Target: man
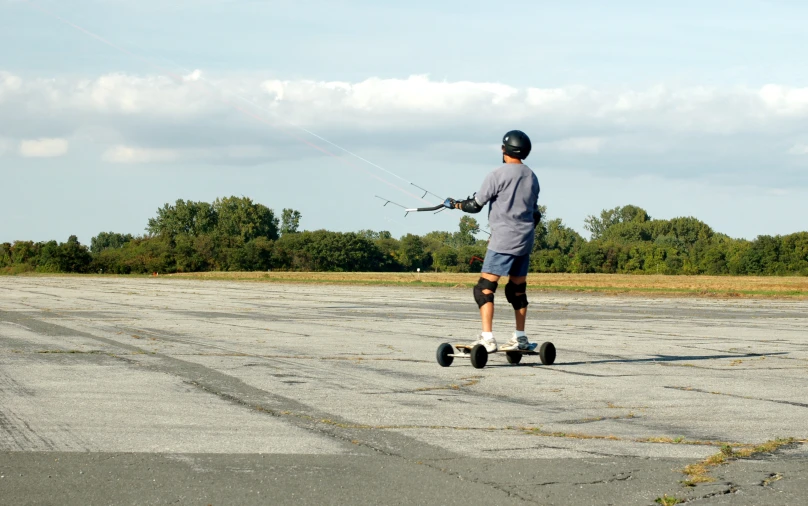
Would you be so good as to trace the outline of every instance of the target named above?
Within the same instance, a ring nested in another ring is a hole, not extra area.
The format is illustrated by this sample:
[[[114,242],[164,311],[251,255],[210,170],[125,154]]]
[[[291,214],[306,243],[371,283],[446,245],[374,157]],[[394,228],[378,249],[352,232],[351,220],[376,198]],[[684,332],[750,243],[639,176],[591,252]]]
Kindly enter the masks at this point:
[[[537,343],[530,343],[525,332],[527,308],[526,283],[529,265],[529,258],[534,242],[534,230],[541,218],[537,203],[540,190],[538,179],[534,172],[522,162],[530,154],[531,142],[527,135],[520,130],[512,130],[505,134],[502,143],[503,165],[487,175],[480,189],[474,196],[462,201],[447,199],[444,205],[449,208],[458,209],[468,213],[478,213],[488,203],[491,235],[484,261],[480,278],[473,290],[475,300],[480,308],[482,324],[482,333],[472,345],[483,344],[489,353],[496,351],[498,347],[492,331],[494,308],[494,297],[500,278],[506,274],[509,278],[504,290],[507,301],[513,306],[515,312],[516,330],[509,341],[502,346],[502,351],[535,349]]]

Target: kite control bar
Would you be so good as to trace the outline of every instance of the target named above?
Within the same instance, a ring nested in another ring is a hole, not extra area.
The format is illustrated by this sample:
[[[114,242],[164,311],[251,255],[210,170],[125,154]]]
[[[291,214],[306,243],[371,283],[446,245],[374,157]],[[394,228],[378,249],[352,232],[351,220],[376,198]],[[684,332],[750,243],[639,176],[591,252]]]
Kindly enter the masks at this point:
[[[454,209],[456,203],[455,199],[447,198],[443,203],[432,207],[417,208],[405,209],[406,212],[419,212],[436,211],[446,209]]]
[[[375,197],[385,202],[384,207],[388,204],[392,204],[405,210],[405,217],[411,212],[426,212],[435,211],[440,212],[446,209],[454,209],[457,202],[455,199],[449,198],[446,199],[443,204],[430,207],[416,208],[407,208],[404,206],[395,202],[377,195]],[[481,229],[480,231],[491,236],[490,232]]]
[[[405,209],[406,212],[419,212],[436,211],[438,210],[447,207],[443,204],[442,204],[435,206],[431,207],[417,208],[413,208]]]
[[[405,209],[405,217],[411,212],[427,212],[436,211],[436,214],[446,209],[460,209],[466,212],[475,213],[483,208],[471,197],[462,201],[458,201],[452,198],[446,198],[442,204],[429,207],[413,208],[409,208],[385,198],[376,195],[375,197],[385,201],[385,206],[389,203]],[[467,206],[470,202],[472,204]]]
[[[389,203],[402,208],[405,210],[405,217],[411,212],[423,212],[436,211],[440,212],[445,209],[452,209],[455,203],[454,199],[449,198],[445,200],[443,204],[435,205],[437,206],[418,208],[407,208],[402,205],[385,198],[376,195],[375,197],[385,201],[384,207]]]

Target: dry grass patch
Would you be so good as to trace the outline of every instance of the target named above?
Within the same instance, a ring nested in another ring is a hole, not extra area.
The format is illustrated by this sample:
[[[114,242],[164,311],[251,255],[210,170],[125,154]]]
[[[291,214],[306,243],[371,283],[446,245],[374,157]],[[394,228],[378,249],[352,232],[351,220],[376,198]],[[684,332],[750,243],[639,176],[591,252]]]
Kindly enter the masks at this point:
[[[808,298],[808,277],[718,276],[691,276],[592,274],[530,274],[529,291],[555,291],[600,292],[612,294],[648,294],[709,297],[771,297]],[[468,288],[473,286],[479,277],[477,273],[364,273],[312,272],[204,272],[203,273],[169,274],[166,278],[236,281],[256,281],[286,283],[356,284],[361,285],[448,287]]]
[[[690,444],[689,442],[686,442],[684,437],[671,438],[669,437],[652,437],[638,440],[638,442],[658,443],[673,444]],[[705,443],[697,441],[691,444],[703,444]]]
[[[612,435],[599,435],[571,432],[567,432],[555,431],[557,432],[546,431],[539,427],[510,427],[508,428],[519,430],[526,434],[547,437],[599,440],[605,440],[631,442],[637,443],[672,444],[707,446],[730,447],[733,445],[742,446],[736,443],[730,443],[718,441],[702,440],[688,440],[683,437],[672,438],[667,436],[655,437],[633,438],[620,437]],[[633,418],[636,416],[632,413],[626,416],[613,418]]]
[[[684,503],[685,501],[676,497],[665,495],[656,499],[655,502],[664,506],[673,506],[677,504]]]
[[[614,274],[562,274],[530,273],[529,291],[563,291],[605,293],[615,295],[623,294],[734,298],[789,298],[808,299],[808,276],[737,276]],[[21,275],[36,277],[111,277],[169,279],[180,279],[293,283],[444,287],[471,288],[480,276],[476,273],[416,273],[312,272],[254,271],[250,272],[209,272],[162,274],[156,278],[151,275],[50,274],[26,273]]]
[[[771,483],[778,481],[782,479],[783,479],[783,475],[782,475],[778,473],[773,473],[770,477],[766,478],[762,483],[764,487],[771,485]]]
[[[604,440],[619,441],[624,440],[619,437],[612,435],[597,435],[581,433],[555,431],[557,432],[544,431],[543,429],[534,427],[518,427],[518,429],[527,434],[538,436],[575,439],[590,440]]]
[[[715,481],[715,478],[709,474],[712,469],[731,461],[743,458],[747,458],[756,454],[767,453],[771,453],[783,446],[795,442],[795,438],[778,438],[759,445],[744,445],[734,449],[731,445],[723,445],[719,453],[711,456],[700,462],[686,466],[683,472],[688,478],[682,483],[687,486],[694,486],[700,483],[707,483]]]

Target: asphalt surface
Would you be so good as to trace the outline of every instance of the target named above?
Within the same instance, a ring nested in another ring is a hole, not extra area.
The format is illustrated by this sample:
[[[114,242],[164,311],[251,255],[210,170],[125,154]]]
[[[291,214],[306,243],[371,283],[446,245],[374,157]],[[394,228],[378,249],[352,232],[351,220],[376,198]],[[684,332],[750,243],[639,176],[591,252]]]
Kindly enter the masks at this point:
[[[808,302],[654,298],[530,293],[528,333],[533,342],[553,341],[559,353],[555,365],[542,365],[537,357],[525,357],[519,366],[507,364],[503,354],[491,355],[487,368],[475,369],[462,357],[445,369],[436,364],[435,351],[441,342],[468,343],[480,329],[471,290],[205,282],[156,278],[0,277],[0,504],[651,504],[664,494],[698,504],[804,504],[808,486],[808,326]],[[682,468],[720,452],[722,444],[755,445],[778,438],[794,438],[794,443],[709,469],[712,481],[687,488]],[[494,334],[504,342],[511,331],[510,307],[498,304]]]

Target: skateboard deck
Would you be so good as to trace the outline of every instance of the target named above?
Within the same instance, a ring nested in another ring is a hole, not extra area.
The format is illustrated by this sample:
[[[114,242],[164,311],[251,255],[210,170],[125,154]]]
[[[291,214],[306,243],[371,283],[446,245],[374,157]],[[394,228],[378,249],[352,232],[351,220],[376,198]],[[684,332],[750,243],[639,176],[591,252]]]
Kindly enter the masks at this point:
[[[539,352],[532,350],[503,350],[498,348],[497,350],[490,353],[510,353],[508,352],[518,353],[526,355],[538,355]],[[470,353],[473,346],[465,344],[455,344],[454,347],[459,350],[465,353]]]

